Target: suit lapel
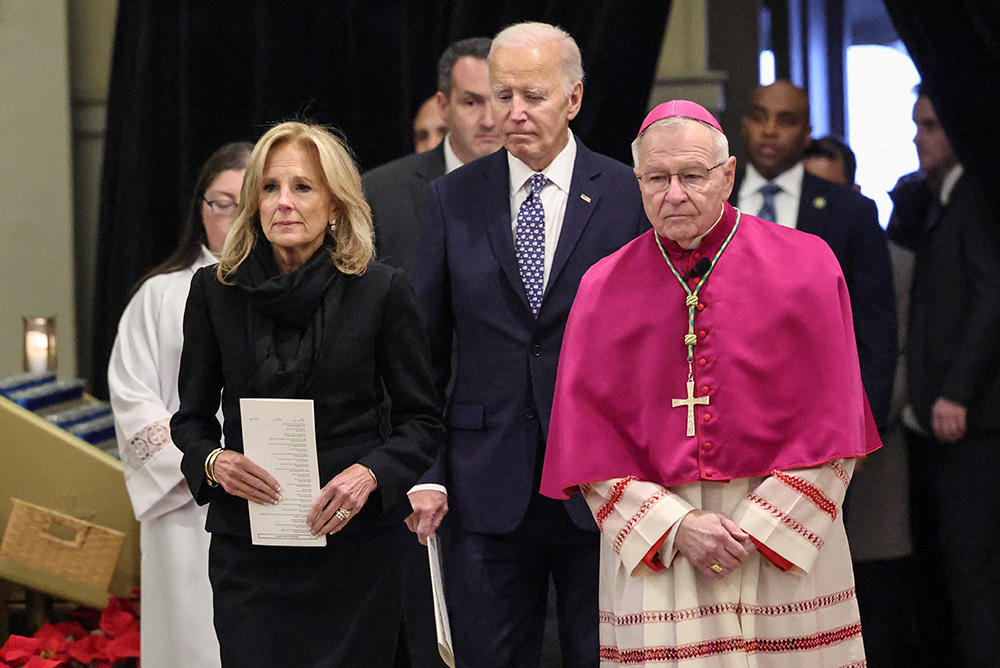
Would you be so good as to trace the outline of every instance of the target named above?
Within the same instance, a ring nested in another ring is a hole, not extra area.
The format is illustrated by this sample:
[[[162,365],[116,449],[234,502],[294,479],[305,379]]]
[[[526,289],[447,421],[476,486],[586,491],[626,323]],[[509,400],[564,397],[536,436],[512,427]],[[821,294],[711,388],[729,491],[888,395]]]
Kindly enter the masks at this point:
[[[422,156],[427,158],[418,163],[414,171],[414,175],[419,179],[426,183],[443,175],[445,171],[444,147],[443,142],[438,147]]]
[[[516,260],[511,222],[509,173],[506,150],[500,150],[483,160],[483,167],[485,200],[483,204],[483,211],[488,213],[487,227],[491,246],[494,256],[506,277],[526,308],[530,309],[525,289]]]
[[[737,208],[740,208],[740,191],[745,174],[745,168],[743,167],[737,169],[734,179],[734,186],[728,200],[731,205]],[[743,212],[747,214],[751,212]]]
[[[424,212],[423,210],[429,194],[429,182],[444,175],[445,167],[443,142],[437,148],[424,154],[427,158],[417,164],[413,172],[413,178],[409,180],[408,186],[411,191],[409,201],[412,202],[414,213],[414,220],[419,221]]]
[[[803,178],[796,226],[798,230],[821,236],[827,219],[825,212],[827,202],[825,197],[827,190],[820,179],[805,172]]]
[[[600,170],[594,164],[591,151],[577,140],[577,152],[565,214],[545,293],[549,293],[577,244],[593,213],[603,192],[600,182]]]

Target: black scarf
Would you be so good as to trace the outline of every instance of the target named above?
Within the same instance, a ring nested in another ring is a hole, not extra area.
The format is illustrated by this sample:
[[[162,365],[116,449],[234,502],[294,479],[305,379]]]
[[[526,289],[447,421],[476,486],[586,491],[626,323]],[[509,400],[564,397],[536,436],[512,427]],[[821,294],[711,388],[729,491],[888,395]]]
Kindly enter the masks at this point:
[[[310,379],[318,355],[322,348],[326,296],[331,286],[341,274],[332,261],[326,241],[298,270],[282,275],[274,261],[272,245],[259,238],[249,255],[234,274],[236,284],[248,297],[247,327],[249,339],[253,348],[255,371],[250,384],[251,391],[258,397],[277,398],[297,398]]]

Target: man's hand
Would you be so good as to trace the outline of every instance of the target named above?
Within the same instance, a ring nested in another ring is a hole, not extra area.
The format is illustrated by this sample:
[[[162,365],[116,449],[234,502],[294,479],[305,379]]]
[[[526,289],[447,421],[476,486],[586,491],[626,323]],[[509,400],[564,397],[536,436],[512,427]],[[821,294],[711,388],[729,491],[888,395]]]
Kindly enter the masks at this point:
[[[447,494],[434,490],[419,490],[407,494],[413,511],[405,520],[406,524],[411,531],[417,534],[420,543],[426,545],[429,538],[433,536],[448,511]]]
[[[967,428],[967,408],[940,396],[933,406],[931,412],[932,429],[936,438],[943,443],[950,443],[958,440],[965,435]]]
[[[720,579],[737,569],[755,548],[750,536],[724,514],[695,510],[685,516],[678,527],[674,543],[680,553],[709,578],[715,580]],[[713,570],[712,565],[718,565],[722,570]]]

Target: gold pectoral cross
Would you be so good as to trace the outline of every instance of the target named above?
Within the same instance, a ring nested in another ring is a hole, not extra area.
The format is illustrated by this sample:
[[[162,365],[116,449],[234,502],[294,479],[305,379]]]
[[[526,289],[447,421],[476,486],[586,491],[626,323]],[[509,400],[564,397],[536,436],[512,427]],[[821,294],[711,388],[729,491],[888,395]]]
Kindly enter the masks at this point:
[[[672,407],[687,406],[687,425],[686,436],[695,436],[695,420],[694,409],[695,405],[708,405],[710,401],[709,396],[694,397],[694,380],[689,380],[686,382],[687,390],[687,399],[672,399]]]

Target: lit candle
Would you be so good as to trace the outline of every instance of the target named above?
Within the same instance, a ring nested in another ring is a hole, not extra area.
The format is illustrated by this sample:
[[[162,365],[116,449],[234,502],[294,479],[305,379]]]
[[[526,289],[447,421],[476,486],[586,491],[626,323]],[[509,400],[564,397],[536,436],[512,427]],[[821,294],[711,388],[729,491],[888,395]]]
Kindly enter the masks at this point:
[[[47,369],[48,353],[48,335],[43,331],[29,331],[25,333],[25,347],[28,365],[28,371],[32,373],[38,373],[43,372]]]

